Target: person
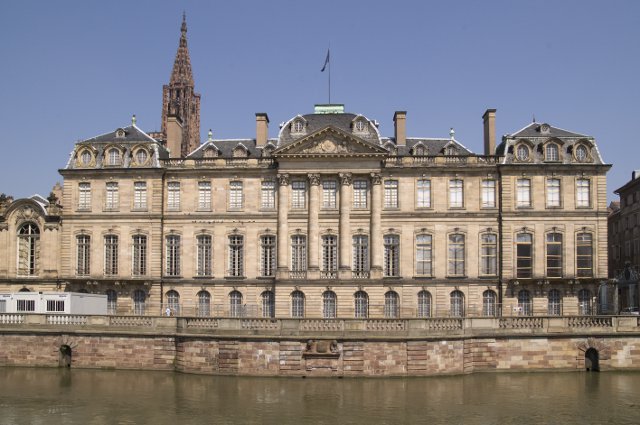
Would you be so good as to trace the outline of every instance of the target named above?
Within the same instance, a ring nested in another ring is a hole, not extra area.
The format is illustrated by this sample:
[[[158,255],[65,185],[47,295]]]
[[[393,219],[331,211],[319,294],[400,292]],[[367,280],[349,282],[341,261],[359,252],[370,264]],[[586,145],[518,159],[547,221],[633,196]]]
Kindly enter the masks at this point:
[[[171,316],[171,310],[168,306],[165,311],[165,313],[167,317]]]

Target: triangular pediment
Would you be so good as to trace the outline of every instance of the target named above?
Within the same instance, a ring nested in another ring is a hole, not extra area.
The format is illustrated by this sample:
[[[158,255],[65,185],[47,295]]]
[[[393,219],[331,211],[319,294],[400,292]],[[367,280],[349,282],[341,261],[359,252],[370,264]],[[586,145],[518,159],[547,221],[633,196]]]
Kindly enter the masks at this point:
[[[387,155],[387,151],[383,148],[373,144],[358,137],[334,127],[329,126],[279,148],[271,154],[275,157],[344,157],[349,156],[358,157],[381,156]]]

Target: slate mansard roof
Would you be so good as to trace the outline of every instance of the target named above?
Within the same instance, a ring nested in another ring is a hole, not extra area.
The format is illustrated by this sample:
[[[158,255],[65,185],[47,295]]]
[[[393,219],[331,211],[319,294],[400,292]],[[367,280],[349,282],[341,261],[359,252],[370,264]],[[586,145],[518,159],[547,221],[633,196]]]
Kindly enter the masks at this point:
[[[160,160],[169,158],[169,152],[162,144],[137,127],[135,123],[129,126],[118,128],[111,132],[80,141],[76,143],[67,163],[64,169],[89,168],[127,168],[132,167],[161,168]],[[122,160],[118,166],[107,165],[105,157],[112,148],[119,150]],[[148,155],[148,160],[143,163],[139,164],[132,160],[133,153],[143,148]],[[90,154],[92,159],[87,163],[82,163],[80,156],[85,152]]]

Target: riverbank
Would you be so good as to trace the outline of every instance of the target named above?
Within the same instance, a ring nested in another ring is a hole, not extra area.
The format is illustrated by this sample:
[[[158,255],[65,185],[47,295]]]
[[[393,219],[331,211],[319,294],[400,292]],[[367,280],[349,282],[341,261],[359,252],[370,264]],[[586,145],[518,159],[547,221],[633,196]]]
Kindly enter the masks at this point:
[[[640,370],[640,325],[637,316],[609,316],[403,319],[243,319],[128,316],[17,315],[2,314],[0,318],[0,366],[20,366],[158,370],[220,375],[277,376],[419,376],[464,374],[476,372],[570,370]]]

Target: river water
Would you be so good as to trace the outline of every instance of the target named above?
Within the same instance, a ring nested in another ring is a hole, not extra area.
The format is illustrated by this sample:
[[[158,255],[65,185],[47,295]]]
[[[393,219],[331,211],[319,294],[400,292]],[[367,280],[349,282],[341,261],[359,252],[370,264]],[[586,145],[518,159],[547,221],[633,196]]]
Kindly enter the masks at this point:
[[[640,372],[489,373],[461,376],[417,378],[312,378],[265,378],[192,375],[164,372],[84,370],[76,369],[0,368],[0,424],[238,424],[569,424],[640,424]]]

